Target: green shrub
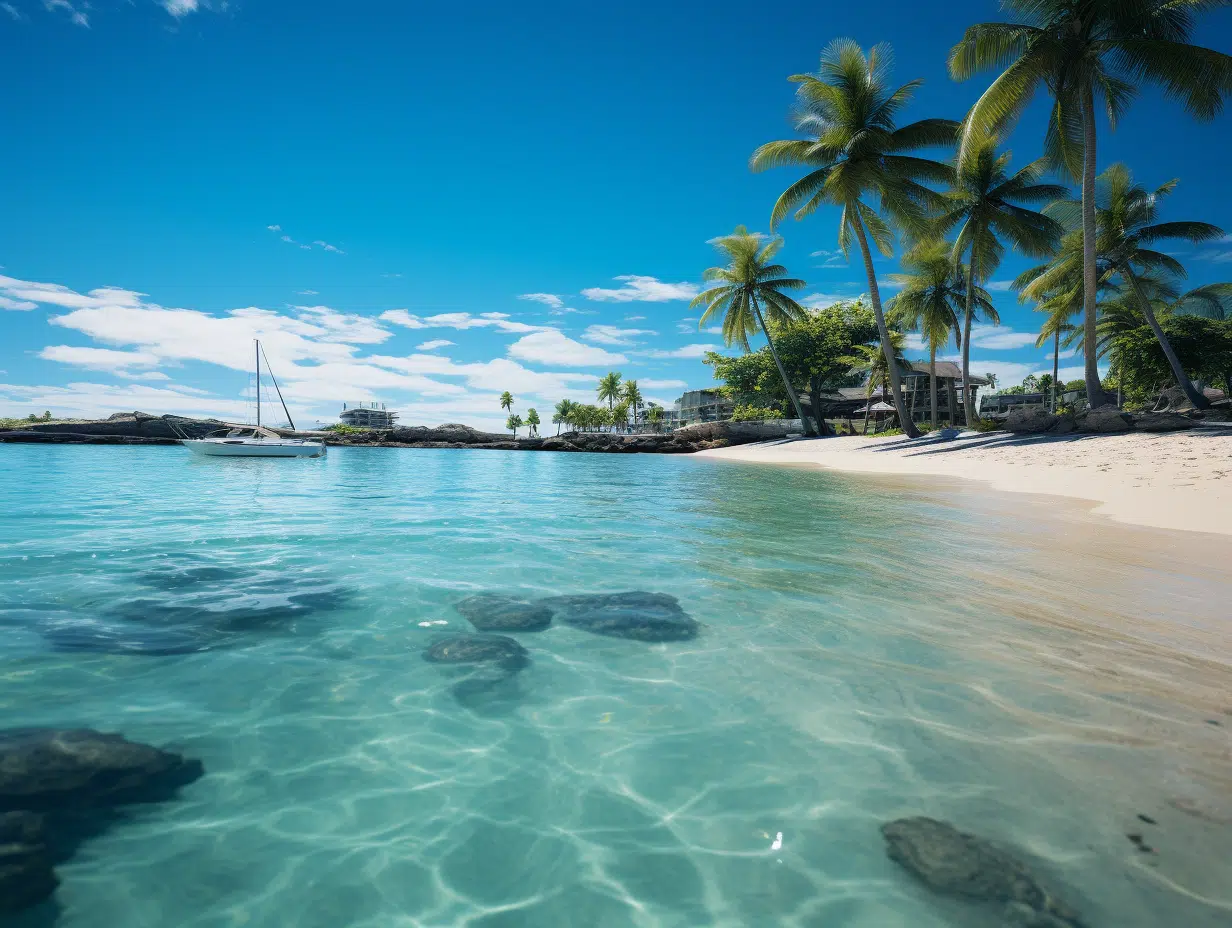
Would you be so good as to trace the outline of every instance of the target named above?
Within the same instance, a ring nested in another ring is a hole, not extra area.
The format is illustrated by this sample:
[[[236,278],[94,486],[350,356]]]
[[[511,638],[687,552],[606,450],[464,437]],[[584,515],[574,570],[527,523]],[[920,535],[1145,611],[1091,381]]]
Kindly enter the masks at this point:
[[[978,432],[985,433],[999,430],[1002,426],[1000,422],[990,419],[981,418],[977,419],[973,428]]]
[[[782,412],[773,408],[748,405],[737,405],[734,409],[731,421],[745,421],[778,420],[785,418]]]
[[[364,428],[342,423],[335,423],[324,428],[322,431],[332,432],[340,435],[357,434],[363,434],[374,430]]]

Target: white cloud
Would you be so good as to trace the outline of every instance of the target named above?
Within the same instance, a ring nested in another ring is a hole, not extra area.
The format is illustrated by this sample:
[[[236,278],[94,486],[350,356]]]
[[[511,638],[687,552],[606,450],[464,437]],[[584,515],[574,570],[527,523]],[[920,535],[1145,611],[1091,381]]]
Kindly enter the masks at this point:
[[[919,333],[906,333],[904,337],[905,350],[917,352],[928,352],[928,347]]]
[[[1001,328],[990,326],[977,326],[972,329],[971,337],[972,347],[989,350],[1012,350],[1035,345],[1037,335],[1032,333],[1017,332],[1011,329]]]
[[[636,378],[640,388],[653,390],[658,389],[663,389],[667,390],[676,389],[683,389],[687,387],[687,382],[682,380],[646,378]]]
[[[33,302],[25,300],[15,300],[8,297],[0,297],[0,309],[12,311],[29,311],[37,308],[37,304]]]
[[[217,416],[243,422],[248,405],[242,400],[228,400],[177,387],[153,387],[140,384],[110,385],[77,382],[61,386],[35,386],[0,384],[0,415],[25,415],[34,410],[53,410],[56,416],[76,418],[103,418],[115,412],[138,410],[153,413],[172,413],[203,416]]]
[[[630,315],[624,317],[623,322],[631,322],[644,321],[647,317],[640,315]]]
[[[1210,250],[1199,254],[1198,259],[1218,263],[1227,263],[1232,262],[1232,250],[1216,251],[1218,250]]]
[[[159,0],[160,4],[167,10],[167,12],[177,19],[189,14],[195,12],[199,9],[199,4],[198,0]]]
[[[537,302],[558,309],[564,306],[562,298],[554,294],[548,293],[526,293],[518,296],[517,299]]]
[[[621,275],[612,279],[622,282],[623,286],[618,289],[588,288],[581,291],[583,296],[593,301],[616,302],[662,302],[692,299],[699,291],[696,285],[686,282],[671,283],[659,281],[656,277],[637,275]]]
[[[721,346],[710,344],[691,344],[675,350],[648,350],[631,353],[640,356],[658,359],[698,359],[702,357],[709,351],[719,351]]]
[[[296,291],[297,295],[309,296],[313,296],[318,295],[318,291],[313,290],[309,289],[304,290]]]
[[[1012,290],[1013,281],[1009,280],[1001,280],[999,281],[992,281],[984,285],[986,289],[993,292],[1007,292]]]
[[[26,18],[19,10],[10,3],[6,2],[0,2],[0,8],[5,12],[15,21],[24,21]]]
[[[44,8],[50,12],[62,11],[69,15],[70,21],[74,24],[85,28],[89,28],[89,23],[86,14],[78,10],[67,0],[44,0]]]
[[[109,372],[121,376],[133,376],[129,369],[134,367],[145,368],[157,366],[160,360],[159,355],[146,351],[123,351],[110,349],[58,345],[45,347],[38,356],[43,359],[93,370]]]
[[[280,224],[273,224],[271,225],[267,225],[267,230],[275,232],[281,232],[282,230]]]
[[[863,294],[844,294],[823,292],[808,295],[799,300],[802,305],[808,308],[818,309],[827,308],[838,303],[851,302],[865,298]],[[879,286],[885,290],[886,285],[879,282]]]
[[[578,367],[602,366],[627,363],[627,357],[570,339],[558,330],[550,329],[524,336],[508,348],[509,356],[536,363]]]
[[[653,330],[633,329],[623,329],[616,326],[606,325],[591,325],[585,331],[582,336],[585,340],[601,344],[617,346],[629,346],[635,344],[638,336],[657,335]]]
[[[434,339],[422,343],[415,348],[418,351],[430,352],[440,348],[455,345],[455,343],[446,339]]]
[[[317,240],[312,243],[326,251],[339,254],[345,254],[346,252],[333,245],[321,240]]]
[[[466,312],[447,313],[424,317],[415,316],[404,309],[394,309],[382,313],[379,318],[384,321],[412,329],[441,328],[450,328],[461,330],[482,327],[495,327],[501,331],[513,333],[530,333],[550,330],[549,327],[532,325],[510,320],[507,314],[499,313],[483,313],[476,316]]]
[[[299,319],[321,327],[326,332],[328,337],[350,344],[373,344],[380,343],[391,337],[392,333],[380,326],[373,318],[355,314],[347,314],[338,312],[326,306],[295,306],[295,310]]]

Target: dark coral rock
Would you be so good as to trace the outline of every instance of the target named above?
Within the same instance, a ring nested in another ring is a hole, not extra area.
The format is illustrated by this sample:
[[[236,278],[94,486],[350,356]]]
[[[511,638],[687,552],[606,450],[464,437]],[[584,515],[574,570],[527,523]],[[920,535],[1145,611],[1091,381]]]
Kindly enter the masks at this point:
[[[86,729],[65,730],[47,729],[11,729],[0,731],[0,811],[25,810],[60,812],[129,803],[161,801],[172,797],[179,788],[198,779],[204,773],[201,762],[129,740],[117,734],[108,734]]]
[[[887,846],[887,854],[930,888],[942,893],[1027,908],[1038,915],[1037,924],[1057,924],[1065,928],[1083,928],[1078,916],[1041,886],[1026,864],[982,838],[959,831],[949,824],[925,817],[912,817],[889,822],[881,827]]]
[[[41,902],[52,895],[58,884],[46,843],[46,836],[42,816],[26,811],[15,811],[0,814],[0,914],[11,914]]]
[[[423,654],[425,660],[435,663],[456,664],[494,663],[509,671],[516,672],[528,664],[528,651],[512,638],[498,635],[466,634],[453,636],[436,641]]]
[[[560,596],[543,600],[544,604],[556,610],[561,621],[574,627],[599,635],[651,642],[680,641],[697,637],[699,625],[681,607],[677,599],[667,594],[634,591],[625,593]]]
[[[486,593],[468,597],[460,602],[454,608],[479,631],[537,631],[546,628],[551,624],[553,613],[551,609],[541,604],[499,594]]]

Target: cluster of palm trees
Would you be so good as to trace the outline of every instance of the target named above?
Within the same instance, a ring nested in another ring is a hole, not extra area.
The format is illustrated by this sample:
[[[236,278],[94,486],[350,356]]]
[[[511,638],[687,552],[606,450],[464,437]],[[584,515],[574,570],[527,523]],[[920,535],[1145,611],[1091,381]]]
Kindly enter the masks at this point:
[[[534,436],[538,434],[538,428],[541,423],[540,417],[536,409],[532,407],[528,409],[525,420],[518,414],[511,413],[515,401],[513,395],[508,391],[504,391],[500,396],[499,400],[501,408],[509,413],[505,427],[514,433],[515,438],[519,428],[526,426],[530,435]]]
[[[608,406],[584,404],[565,398],[556,404],[552,418],[559,434],[561,425],[584,431],[625,428],[629,427],[631,414],[634,428],[643,422],[657,428],[663,417],[663,408],[653,403],[647,405],[636,380],[623,380],[620,372],[610,372],[599,379],[597,395],[601,403],[606,402]],[[516,435],[519,428],[528,425],[531,436],[537,435],[541,420],[537,410],[532,408],[527,411],[525,420],[519,415],[511,413],[515,400],[510,391],[504,391],[499,397],[500,407],[509,414],[505,427]]]
[[[754,171],[778,167],[804,168],[805,173],[782,193],[771,211],[771,229],[792,213],[800,221],[825,204],[840,208],[838,242],[845,256],[858,247],[880,336],[884,377],[905,433],[919,435],[905,410],[892,325],[918,331],[935,362],[936,351],[952,339],[961,350],[964,383],[969,383],[970,332],[976,319],[998,320],[985,286],[1009,248],[1047,262],[1018,280],[1020,292],[1049,314],[1040,341],[1053,340],[1055,369],[1062,337],[1084,349],[1086,390],[1092,408],[1108,403],[1098,375],[1101,294],[1109,294],[1154,331],[1179,383],[1196,407],[1206,404],[1181,368],[1157,319],[1160,304],[1201,310],[1224,302],[1223,291],[1206,288],[1180,296],[1176,282],[1185,276],[1179,261],[1150,247],[1166,238],[1207,241],[1223,233],[1205,222],[1157,222],[1156,211],[1171,184],[1152,192],[1134,185],[1127,169],[1117,165],[1096,177],[1097,103],[1115,125],[1142,84],[1155,83],[1197,119],[1213,119],[1232,87],[1232,57],[1189,43],[1199,14],[1228,0],[1003,0],[1002,6],[1022,21],[971,25],[949,55],[950,74],[960,82],[988,69],[999,72],[962,122],[930,118],[899,126],[896,118],[922,82],[890,85],[891,51],[883,44],[866,52],[850,39],[837,40],[823,51],[818,72],[790,77],[798,86],[795,125],[802,138],[768,142],[752,153]],[[766,324],[799,318],[805,310],[785,292],[806,286],[772,261],[782,242],[739,228],[715,242],[727,263],[706,271],[705,280],[717,284],[697,296],[702,326],[721,313],[724,341],[747,349],[749,334],[765,334],[795,411],[809,430],[795,391],[783,370]],[[1052,98],[1042,157],[1013,172],[1000,141],[1040,90]],[[899,238],[908,246],[900,295],[883,308],[872,249],[890,257]],[[1043,182],[1049,171],[1080,181],[1081,197],[1070,199],[1064,186]],[[925,157],[921,149],[955,148],[947,161]],[[969,391],[964,403],[969,425],[975,414]]]

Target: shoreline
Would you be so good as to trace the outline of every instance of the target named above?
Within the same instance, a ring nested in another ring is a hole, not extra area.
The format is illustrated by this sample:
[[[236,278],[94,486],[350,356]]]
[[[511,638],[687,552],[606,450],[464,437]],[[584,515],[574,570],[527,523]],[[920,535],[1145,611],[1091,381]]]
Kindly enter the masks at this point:
[[[1091,512],[1117,522],[1149,528],[1232,536],[1232,430],[1197,429],[1181,433],[1135,433],[1044,435],[964,432],[954,440],[859,437],[804,439],[698,451],[696,457],[759,464],[809,466],[846,473],[947,478],[977,482],[999,492],[1069,498],[1092,503]]]

